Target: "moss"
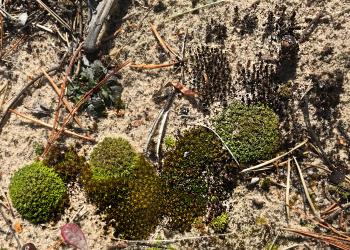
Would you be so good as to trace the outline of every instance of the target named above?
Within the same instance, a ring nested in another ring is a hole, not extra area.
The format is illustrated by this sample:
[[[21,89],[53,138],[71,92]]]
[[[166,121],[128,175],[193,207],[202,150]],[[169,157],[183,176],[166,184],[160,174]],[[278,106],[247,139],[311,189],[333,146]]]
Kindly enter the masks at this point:
[[[272,183],[271,184],[271,179],[269,178],[265,178],[261,181],[260,186],[264,191],[269,191],[270,187]]]
[[[229,153],[225,150],[221,142],[215,134],[203,127],[199,127],[184,132],[176,141],[176,147],[169,151],[165,154],[163,167],[161,176],[166,184],[167,215],[172,219],[169,225],[172,229],[183,231],[189,229],[195,218],[206,214],[206,209],[209,204],[217,204],[225,198],[235,183],[235,177],[236,169],[231,158]],[[214,195],[216,197],[212,202]]]
[[[44,147],[43,144],[36,142],[33,143],[33,148],[36,156],[37,156],[41,155],[44,151]]]
[[[215,218],[211,221],[210,225],[214,231],[214,232],[219,233],[223,233],[227,229],[229,221],[229,216],[227,212],[225,212]]]
[[[51,169],[40,162],[36,162],[22,168],[16,172],[11,180],[10,186],[9,188],[10,196],[14,206],[23,217],[33,223],[38,223],[45,222],[53,218],[56,213],[60,211],[67,200],[66,188],[61,178]]]
[[[158,222],[161,197],[161,186],[160,181],[153,166],[140,155],[136,153],[128,141],[120,138],[106,138],[94,148],[90,158],[90,169],[83,175],[85,189],[91,199],[99,208],[104,215],[104,218],[108,224],[114,226],[116,234],[121,238],[135,239],[146,238],[155,228]]]
[[[225,142],[240,163],[247,163],[256,161],[256,160],[269,158],[278,148],[279,144],[278,117],[271,109],[262,105],[253,105],[249,106],[236,102],[234,102],[213,119],[214,126],[217,132]]]
[[[174,137],[170,136],[166,136],[164,139],[164,143],[167,150],[168,150],[175,147],[176,145],[176,141]]]
[[[65,182],[69,182],[75,180],[80,176],[82,172],[84,172],[87,167],[84,157],[79,156],[74,148],[75,147],[71,147],[67,148],[63,146],[59,146],[55,145],[50,151],[46,158],[44,159],[43,163],[48,166],[52,167],[59,175],[63,180]]]

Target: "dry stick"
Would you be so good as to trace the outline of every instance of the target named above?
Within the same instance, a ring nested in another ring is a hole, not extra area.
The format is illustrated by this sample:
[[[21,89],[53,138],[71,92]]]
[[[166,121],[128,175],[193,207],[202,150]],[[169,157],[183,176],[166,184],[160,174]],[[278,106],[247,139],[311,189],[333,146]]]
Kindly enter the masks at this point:
[[[286,192],[285,203],[286,201],[286,206],[287,220],[289,224],[290,218],[290,206],[289,208],[290,204],[289,202],[290,186],[291,170],[291,161],[289,157],[288,161],[287,174]]]
[[[218,1],[211,3],[201,6],[197,7],[187,11],[177,14],[176,14],[172,16],[167,20],[165,21],[167,22],[178,17],[180,17],[186,14],[191,13],[198,10],[216,5],[220,3],[226,2],[230,2],[227,0],[222,0]]]
[[[173,63],[157,64],[132,64],[128,67],[134,68],[141,69],[156,69],[168,67],[173,66],[177,63],[179,62],[173,62]]]
[[[52,131],[42,156],[46,156],[48,152],[50,147],[51,147],[50,143],[52,140],[50,139],[55,137],[55,131],[57,131],[59,115],[60,113],[60,108],[62,104],[62,100],[64,95],[65,90],[68,77],[71,73],[75,60],[79,53],[82,48],[83,44],[84,43],[80,43],[78,47],[75,51],[72,56],[69,64],[66,70],[66,73],[62,82],[59,97],[59,99],[56,110],[55,115]]]
[[[75,114],[84,103],[90,98],[93,93],[99,89],[107,82],[109,78],[116,74],[118,71],[127,66],[130,62],[130,60],[128,60],[123,63],[117,66],[112,72],[107,75],[95,86],[87,92],[84,95],[75,105],[73,108],[72,112],[69,113],[64,119],[61,129],[57,131],[57,132],[51,140],[50,143],[50,148],[53,143],[53,142],[58,139],[64,130],[66,125],[67,125]]]
[[[48,128],[53,129],[53,125],[51,125],[36,119],[12,109],[9,111],[21,117],[31,121],[35,123],[45,127]],[[96,140],[90,137],[84,136],[68,130],[64,129],[63,132],[64,133],[68,135],[72,136],[86,140],[93,141],[95,141]],[[60,128],[57,128],[54,130],[59,131],[60,131]]]
[[[62,25],[70,31],[73,32],[68,24],[52,10],[44,3],[40,0],[36,0],[36,3],[37,1],[39,5],[40,5],[47,11]]]
[[[171,49],[169,49],[169,47],[161,37],[156,28],[154,25],[151,25],[151,29],[156,38],[160,44],[164,51],[170,55],[172,54],[173,55],[177,58],[179,58],[179,56]]]
[[[37,80],[41,79],[44,75],[43,73],[33,79],[22,89],[8,106],[5,111],[0,121],[0,134],[2,130],[2,129],[6,122],[10,114],[10,109],[11,109],[15,108],[17,104],[24,96],[26,92]],[[48,70],[47,73],[55,72],[61,68],[63,60],[62,59],[58,66],[56,66]]]
[[[300,177],[304,191],[309,204],[313,213],[316,217],[320,218],[320,216],[318,212],[316,210],[313,204],[308,190],[306,184],[300,167],[298,162],[294,156],[293,157],[295,163]]]
[[[316,239],[321,240],[326,243],[330,244],[339,248],[343,250],[349,250],[350,247],[349,244],[346,244],[346,245],[338,240],[331,236],[319,235],[318,234],[306,231],[303,231],[291,228],[282,228],[282,230],[283,230],[299,234]],[[350,241],[348,241],[345,239],[340,239],[342,240],[350,243]]]
[[[243,170],[239,173],[243,173],[258,169],[274,162],[288,155],[293,152],[297,149],[301,147],[305,144],[306,144],[308,140],[307,139],[305,140],[287,152],[283,154],[272,159],[252,167]]]
[[[317,25],[319,22],[321,18],[325,16],[324,11],[320,11],[316,16],[309,24],[307,28],[303,31],[300,37],[299,42],[302,43],[306,41],[310,36],[312,32],[316,29]]]
[[[53,80],[46,72],[43,68],[42,71],[45,75],[47,79],[48,79],[57,95],[60,95],[60,91],[58,87]],[[67,99],[63,97],[62,101],[66,108],[69,112],[72,112],[72,108]],[[79,126],[79,127],[83,128],[83,127],[78,117],[74,116],[73,118]]]

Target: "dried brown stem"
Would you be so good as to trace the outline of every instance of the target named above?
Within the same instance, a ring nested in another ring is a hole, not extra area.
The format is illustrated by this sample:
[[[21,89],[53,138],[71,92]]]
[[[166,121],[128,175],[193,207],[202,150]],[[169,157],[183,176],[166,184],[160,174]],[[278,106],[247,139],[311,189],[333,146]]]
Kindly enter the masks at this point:
[[[51,84],[54,90],[57,95],[60,95],[60,91],[58,87],[54,81],[53,81],[52,77],[49,76],[46,71],[42,69],[42,71]],[[63,97],[62,101],[68,111],[70,112],[72,111],[72,107],[71,106],[67,100],[67,99]],[[83,127],[78,117],[74,116],[73,118],[79,126],[80,128],[84,128]]]
[[[10,109],[10,113],[11,112],[21,117],[39,125],[43,126],[47,128],[53,129],[53,125],[51,125],[36,119],[29,116],[21,113],[15,110]],[[67,130],[63,128],[56,128],[56,131],[61,131],[67,135],[73,136],[78,138],[90,141],[95,141],[95,139],[90,137],[81,135],[71,131]]]
[[[172,66],[173,66],[178,62],[173,62],[173,63],[157,64],[131,64],[130,66],[131,68],[144,69],[155,69],[164,68]]]

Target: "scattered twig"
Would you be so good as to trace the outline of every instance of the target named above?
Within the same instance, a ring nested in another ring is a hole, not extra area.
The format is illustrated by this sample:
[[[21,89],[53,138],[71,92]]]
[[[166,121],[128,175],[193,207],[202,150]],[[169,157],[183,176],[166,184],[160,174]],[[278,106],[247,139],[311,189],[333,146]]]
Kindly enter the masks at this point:
[[[53,142],[57,140],[63,132],[67,124],[71,121],[72,117],[74,117],[75,114],[86,101],[98,90],[114,75],[123,68],[130,64],[130,60],[128,60],[117,66],[108,74],[95,86],[84,94],[81,98],[74,106],[72,112],[71,112],[64,118],[63,123],[61,127],[54,135],[51,139],[49,143],[48,142],[49,147],[47,153],[53,144]],[[43,153],[42,157],[45,156]]]
[[[272,159],[264,162],[255,166],[253,166],[249,168],[242,170],[241,173],[244,173],[249,172],[253,170],[255,170],[270,164],[288,155],[296,150],[306,144],[308,140],[307,139],[297,145],[293,148],[287,152]]]
[[[214,6],[215,5],[225,2],[230,2],[227,0],[222,0],[218,1],[207,4],[194,8],[191,9],[187,11],[181,12],[183,13],[176,14],[172,16],[167,20],[166,21],[166,22],[170,21],[174,19],[182,16],[189,13],[195,12],[195,11]]]
[[[297,168],[301,181],[305,194],[312,211],[315,216],[319,218],[319,214],[316,210],[311,199],[309,192],[304,179],[301,169],[297,160],[293,155],[293,158]]]
[[[300,37],[299,42],[302,43],[306,41],[307,41],[311,34],[316,28],[322,17],[323,18],[325,15],[324,11],[320,11],[315,17],[309,24],[302,33]]]
[[[131,64],[130,66],[131,68],[144,69],[155,69],[164,68],[168,67],[173,66],[178,63],[176,62],[172,62],[174,63],[157,64]]]
[[[166,124],[168,118],[169,110],[169,109],[165,111],[162,117],[162,119],[160,125],[159,131],[159,135],[156,147],[156,155],[157,159],[160,159],[160,150],[162,141],[164,137]]]
[[[43,2],[40,0],[36,0],[36,2],[40,5],[48,12],[62,25],[70,31],[72,32],[72,30],[70,26],[59,16]]]
[[[286,198],[285,196],[286,208],[287,220],[289,224],[290,218],[290,205],[289,201],[290,187],[291,170],[291,161],[289,157],[287,167],[287,174],[286,191]]]
[[[282,228],[283,230],[299,234],[305,236],[313,238],[319,240],[323,241],[323,242],[337,247],[343,250],[349,250],[350,248],[350,241],[346,239],[342,239],[336,238],[332,236],[328,236],[320,234],[312,233],[314,232],[302,231],[297,229],[289,228]]]
[[[0,121],[0,134],[2,130],[2,129],[6,122],[9,117],[10,113],[10,109],[14,109],[18,103],[24,96],[27,91],[33,84],[44,76],[44,74],[42,73],[36,77],[29,82],[17,95],[13,100],[8,106],[5,111]],[[62,66],[63,61],[65,57],[66,56],[64,56],[59,64],[59,65],[56,66],[48,70],[47,69],[47,73],[52,73],[58,71]]]
[[[7,219],[1,208],[2,204],[0,202],[0,213],[2,217],[6,223],[9,229],[9,230],[15,239],[17,243],[17,249],[20,250],[21,248],[21,244],[18,237],[17,236],[14,229],[13,228],[11,224],[11,221]]]
[[[42,71],[51,84],[54,90],[57,95],[60,95],[60,91],[58,87],[53,80],[46,72],[46,71],[42,69]],[[62,101],[66,108],[69,112],[72,112],[72,108],[67,99],[63,97],[62,100]],[[79,126],[79,127],[83,128],[83,127],[78,117],[74,116],[73,118]]]
[[[160,44],[164,51],[165,52],[169,54],[167,55],[172,55],[176,57],[177,58],[179,58],[179,55],[167,44],[166,43],[161,37],[156,28],[156,26],[152,25],[151,24],[151,29],[156,38]]]
[[[11,112],[15,114],[32,122],[45,127],[48,128],[53,129],[53,125],[51,125],[36,119],[29,116],[21,113],[15,110],[10,109],[10,113]],[[96,140],[90,137],[84,136],[68,130],[65,129],[64,128],[62,132],[68,135],[76,137],[82,139],[91,141],[95,141]],[[61,128],[58,127],[54,130],[58,131],[61,131]]]

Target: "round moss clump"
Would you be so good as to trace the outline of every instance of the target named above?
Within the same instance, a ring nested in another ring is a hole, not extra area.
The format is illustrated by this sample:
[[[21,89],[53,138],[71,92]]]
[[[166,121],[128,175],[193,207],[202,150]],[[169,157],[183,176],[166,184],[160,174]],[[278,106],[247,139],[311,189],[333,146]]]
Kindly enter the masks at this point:
[[[235,176],[237,169],[228,151],[224,148],[222,143],[215,134],[203,127],[198,127],[186,131],[177,139],[175,148],[166,153],[164,160],[163,169],[161,175],[166,185],[167,214],[171,219],[170,228],[182,231],[189,229],[194,219],[207,213],[207,206],[214,207],[219,209],[221,205],[221,201],[227,198],[227,194],[231,191],[236,179]],[[209,211],[214,214],[218,211]]]
[[[40,162],[36,162],[22,168],[16,172],[11,180],[9,188],[9,193],[14,206],[23,217],[33,223],[37,223],[46,222],[54,217],[55,214],[60,211],[67,200],[66,188],[61,178],[50,168]]]
[[[268,107],[261,105],[252,105],[248,106],[237,102],[234,102],[213,119],[213,123],[216,131],[227,145],[240,163],[249,163],[261,159],[265,159],[271,156],[279,147],[279,125],[278,116]]]
[[[106,138],[96,146],[90,156],[90,169],[83,177],[86,191],[91,199],[98,207],[103,214],[106,222],[114,227],[118,236],[130,239],[134,239],[147,238],[155,228],[158,222],[161,197],[162,194],[160,180],[152,164],[135,152],[129,142],[121,138]]]

